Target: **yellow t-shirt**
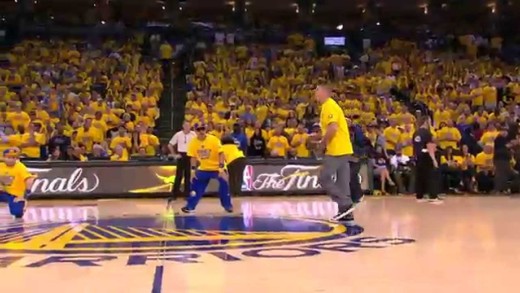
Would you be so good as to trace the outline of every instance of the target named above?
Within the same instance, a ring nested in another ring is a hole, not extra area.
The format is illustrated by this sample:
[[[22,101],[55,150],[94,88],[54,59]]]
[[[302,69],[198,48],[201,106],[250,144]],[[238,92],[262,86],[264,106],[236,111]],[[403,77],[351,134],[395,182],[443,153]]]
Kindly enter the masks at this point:
[[[162,44],[159,49],[160,51],[161,59],[171,59],[173,55],[173,49],[171,45],[164,43],[166,44]]]
[[[463,170],[467,170],[469,166],[470,163],[474,165],[475,163],[475,156],[470,154],[468,154],[467,157],[461,156],[461,169]]]
[[[489,167],[493,166],[493,154],[487,154],[483,152],[480,152],[475,158],[475,164],[477,167],[477,172],[483,171],[482,170],[482,166],[486,166]]]
[[[199,163],[198,170],[205,171],[218,171],[219,169],[220,161],[219,156],[222,151],[221,141],[216,137],[212,135],[208,135],[202,140],[196,138],[191,140],[188,146],[187,155],[191,157],[196,158]]]
[[[436,135],[441,149],[445,149],[449,147],[453,147],[451,148],[456,149],[458,148],[457,143],[461,141],[461,136],[460,132],[457,128],[453,127],[444,127],[436,132]]]
[[[271,153],[272,154],[277,155],[275,156],[285,157],[290,146],[288,141],[286,137],[285,136],[277,135],[273,135],[269,140],[267,146]]]
[[[110,143],[110,149],[114,150],[118,145],[121,145],[123,148],[128,149],[132,147],[132,143],[130,137],[124,136],[125,137],[117,136],[112,139]]]
[[[18,126],[22,125],[23,126],[27,127],[30,121],[30,119],[29,115],[25,112],[15,113],[17,112],[8,112],[6,118],[7,122],[10,122],[14,129],[17,130]]]
[[[26,187],[26,179],[33,177],[29,172],[25,165],[20,162],[16,162],[14,166],[9,166],[4,163],[0,163],[0,177],[9,177],[6,184],[3,184],[4,191],[9,194],[18,197],[22,197],[25,195]]]
[[[235,160],[244,157],[244,156],[243,152],[234,144],[224,144],[226,145],[222,145],[222,151],[224,155],[226,164],[229,164]]]
[[[325,154],[332,156],[339,156],[353,154],[353,149],[352,144],[350,138],[349,129],[343,111],[337,103],[331,98],[328,98],[322,105],[320,116],[320,126],[322,130],[323,134],[325,134],[328,125],[332,123],[337,123],[338,127],[337,131],[334,136],[329,143],[326,148]]]
[[[482,136],[480,140],[480,143],[483,145],[490,144],[494,144],[494,141],[496,137],[499,133],[498,131],[486,131]]]
[[[87,130],[84,130],[86,129],[82,127],[78,129],[75,143],[81,143],[86,146],[86,151],[90,153],[92,150],[94,142],[101,142],[102,140],[101,133],[98,128],[91,127]]]
[[[155,135],[151,134],[140,134],[139,139],[140,137],[140,143],[139,147],[141,148],[145,148],[146,154],[149,156],[155,156],[156,154],[156,147],[160,145],[159,139]]]
[[[462,165],[463,160],[461,156],[452,156],[453,160],[454,161],[460,165]],[[442,164],[446,164],[448,161],[446,156],[444,155],[442,155],[440,159],[440,163]]]
[[[128,161],[129,159],[128,152],[122,152],[124,153],[120,156],[116,154],[113,154],[111,157],[110,155],[110,160],[113,161]]]
[[[7,136],[7,142],[4,142],[0,140],[0,156],[4,157],[3,156],[3,152],[9,148],[14,147],[19,147],[21,143],[20,138],[20,136],[14,134],[12,135]]]
[[[25,155],[29,158],[40,158],[41,155],[40,150],[40,146],[45,144],[45,137],[43,134],[39,133],[34,133],[34,140],[39,144],[36,146],[31,146],[22,148],[21,153]],[[19,137],[22,144],[27,143],[29,143],[30,138],[30,134],[29,133],[25,133]]]
[[[386,149],[389,150],[395,150],[396,147],[399,142],[400,136],[401,138],[401,133],[399,129],[395,127],[388,127],[383,131],[383,135],[386,141]]]
[[[413,132],[402,132],[400,136],[399,141],[402,145],[402,154],[406,156],[411,157],[413,156],[413,145],[412,141],[413,137]],[[403,144],[406,143],[406,145]]]
[[[296,156],[301,158],[305,158],[310,156],[310,152],[307,147],[306,142],[308,138],[308,134],[306,133],[296,133],[293,137],[291,141],[291,145],[294,147],[298,142],[299,144],[295,148],[296,152]]]

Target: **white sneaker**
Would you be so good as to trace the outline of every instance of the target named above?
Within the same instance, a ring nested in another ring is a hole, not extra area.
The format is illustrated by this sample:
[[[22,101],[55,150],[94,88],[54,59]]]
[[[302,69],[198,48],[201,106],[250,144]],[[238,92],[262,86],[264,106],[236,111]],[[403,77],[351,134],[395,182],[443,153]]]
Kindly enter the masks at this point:
[[[422,199],[417,199],[415,200],[419,203],[423,203],[428,202],[428,199],[424,198],[420,198]]]
[[[444,201],[440,198],[435,198],[433,199],[429,199],[428,202],[435,205],[440,205],[444,203]]]

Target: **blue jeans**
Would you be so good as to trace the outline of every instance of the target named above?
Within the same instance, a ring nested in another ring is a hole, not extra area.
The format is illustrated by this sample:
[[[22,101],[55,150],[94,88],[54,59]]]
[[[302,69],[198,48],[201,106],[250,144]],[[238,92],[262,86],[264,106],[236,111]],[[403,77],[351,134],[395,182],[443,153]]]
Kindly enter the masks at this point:
[[[217,179],[219,182],[219,189],[218,191],[220,199],[221,205],[226,209],[231,209],[232,207],[229,191],[229,186],[227,181],[220,177],[218,171],[206,171],[196,170],[195,177],[192,182],[190,195],[188,196],[187,203],[186,207],[190,210],[194,210],[202,197],[211,179]]]
[[[3,191],[1,192],[0,193],[0,202],[4,202],[9,204],[8,205],[11,215],[12,215],[17,218],[22,218],[24,214],[26,205],[26,201],[25,198],[18,197],[9,194]],[[14,200],[18,198],[20,199],[20,201],[16,201]]]

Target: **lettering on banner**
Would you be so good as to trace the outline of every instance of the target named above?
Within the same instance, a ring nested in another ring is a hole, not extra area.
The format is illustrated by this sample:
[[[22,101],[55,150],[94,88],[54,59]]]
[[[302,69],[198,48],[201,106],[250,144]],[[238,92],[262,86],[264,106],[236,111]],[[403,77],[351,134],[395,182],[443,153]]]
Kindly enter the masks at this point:
[[[298,165],[287,165],[280,169],[279,173],[260,173],[254,180],[252,186],[254,190],[267,190],[271,189],[284,191],[293,190],[300,190],[317,189],[321,188],[319,183],[318,172],[320,166]]]
[[[242,191],[266,191],[273,190],[280,191],[303,190],[317,190],[322,188],[319,182],[319,173],[320,165],[290,165],[285,165],[275,172],[266,172],[255,174],[260,170],[274,167],[267,165],[250,165],[246,166],[243,176],[243,182]],[[363,189],[367,189],[368,187],[364,178],[366,172],[366,168],[361,170],[358,176],[359,181]]]
[[[77,168],[67,177],[52,177],[46,178],[45,175],[53,170],[49,168],[29,168],[29,172],[38,175],[32,187],[32,192],[44,194],[55,193],[92,193],[100,186],[100,180],[97,174],[93,172],[89,174],[84,174],[83,168]]]

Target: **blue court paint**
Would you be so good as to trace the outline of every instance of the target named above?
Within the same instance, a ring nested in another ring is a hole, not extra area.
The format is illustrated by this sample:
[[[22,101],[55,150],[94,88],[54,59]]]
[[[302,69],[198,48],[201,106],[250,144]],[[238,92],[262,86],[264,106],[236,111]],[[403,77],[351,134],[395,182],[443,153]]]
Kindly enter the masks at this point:
[[[156,267],[154,275],[153,286],[151,292],[152,293],[161,293],[162,291],[162,284],[164,267],[161,265]]]

